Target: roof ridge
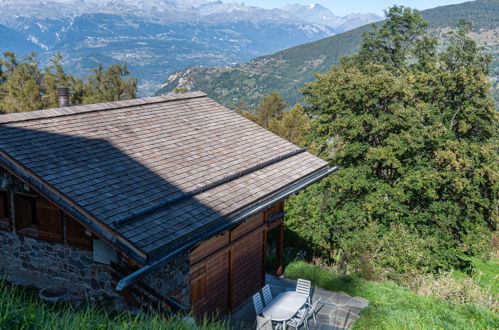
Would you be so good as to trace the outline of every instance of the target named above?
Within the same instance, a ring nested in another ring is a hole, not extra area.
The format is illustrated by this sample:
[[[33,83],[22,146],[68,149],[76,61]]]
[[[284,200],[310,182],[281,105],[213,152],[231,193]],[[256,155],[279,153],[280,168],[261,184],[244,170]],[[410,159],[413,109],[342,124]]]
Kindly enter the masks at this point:
[[[119,109],[141,105],[154,104],[187,99],[198,98],[207,96],[207,94],[199,91],[180,94],[170,94],[159,96],[150,97],[99,103],[47,109],[25,112],[12,113],[0,115],[0,125],[10,123],[30,121],[34,120],[59,117],[76,115],[93,112]]]

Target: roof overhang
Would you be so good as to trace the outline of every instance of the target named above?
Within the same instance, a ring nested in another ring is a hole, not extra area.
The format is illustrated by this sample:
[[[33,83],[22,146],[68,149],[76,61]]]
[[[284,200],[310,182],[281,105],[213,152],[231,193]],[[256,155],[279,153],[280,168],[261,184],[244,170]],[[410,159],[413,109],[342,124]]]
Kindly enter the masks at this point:
[[[75,203],[70,199],[65,196],[55,188],[45,182],[31,171],[15,160],[2,150],[0,150],[0,164],[9,172],[23,181],[45,198],[56,204],[72,217],[81,223],[97,236],[112,246],[120,253],[130,258],[139,265],[143,265],[147,263],[147,255],[143,252],[117,234],[108,227],[98,221],[89,214],[83,210]]]
[[[264,199],[254,203],[233,215],[226,216],[219,220],[213,222],[172,245],[169,246],[169,250],[164,252],[163,256],[151,263],[139,269],[120,280],[116,287],[119,292],[145,276],[159,269],[172,259],[184,252],[192,248],[201,242],[239,224],[254,215],[267,209],[271,206],[295,194],[335,172],[340,168],[337,166],[330,168],[325,167],[272,194]]]

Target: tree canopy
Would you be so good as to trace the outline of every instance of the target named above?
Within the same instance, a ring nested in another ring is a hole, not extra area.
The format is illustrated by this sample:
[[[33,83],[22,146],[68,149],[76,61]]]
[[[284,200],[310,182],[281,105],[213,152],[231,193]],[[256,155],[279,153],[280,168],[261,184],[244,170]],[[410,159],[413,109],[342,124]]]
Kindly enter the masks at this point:
[[[487,78],[490,59],[468,36],[470,25],[461,21],[445,49],[438,50],[436,41],[428,34],[428,25],[416,10],[396,6],[387,10],[385,23],[365,34],[359,52],[343,59],[325,73],[316,75],[316,80],[307,84],[304,94],[319,154],[342,169],[334,175],[291,201],[289,208],[288,226],[315,248],[315,252],[334,258],[339,249],[348,250],[348,240],[354,240],[357,233],[375,224],[380,238],[395,225],[402,225],[406,230],[435,240],[438,244],[431,253],[437,256],[431,267],[437,268],[459,266],[465,254],[482,255],[486,252],[491,235],[497,225],[497,143],[498,121]]]

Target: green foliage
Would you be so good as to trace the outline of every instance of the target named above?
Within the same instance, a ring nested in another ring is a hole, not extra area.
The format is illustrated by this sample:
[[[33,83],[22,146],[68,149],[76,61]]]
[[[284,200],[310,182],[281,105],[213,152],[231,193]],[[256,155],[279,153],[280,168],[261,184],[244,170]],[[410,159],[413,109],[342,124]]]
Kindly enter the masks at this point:
[[[359,296],[369,300],[369,306],[362,311],[360,319],[354,324],[353,329],[495,329],[499,328],[499,319],[498,315],[486,309],[473,304],[458,304],[431,297],[418,295],[392,282],[377,283],[365,280],[352,275],[338,276],[321,267],[309,265],[303,262],[297,262],[289,264],[285,272],[285,276],[292,279],[303,278],[312,280],[313,284],[327,290],[345,292],[352,296]]]
[[[87,76],[86,81],[65,73],[63,69],[63,57],[59,54],[54,55],[50,60],[50,64],[42,71],[39,67],[39,63],[35,54],[31,54],[20,62],[13,52],[4,52],[4,58],[0,60],[0,113],[21,112],[58,107],[57,88],[61,86],[70,86],[70,102],[75,105],[128,99],[136,97],[137,79],[129,77],[129,73],[125,65],[112,65],[104,69],[100,66],[93,70],[92,74]]]
[[[310,142],[307,138],[311,128],[309,119],[302,106],[298,104],[289,110],[285,110],[287,105],[275,90],[261,100],[256,110],[251,111],[246,101],[242,99],[235,106],[236,112],[253,121],[259,125],[269,130],[275,134],[288,141],[301,147],[307,146]]]
[[[189,90],[185,87],[177,87],[179,88],[175,88],[173,91],[174,93],[179,94],[187,93]]]
[[[137,78],[129,77],[130,73],[127,69],[126,64],[121,65],[117,64],[114,64],[104,69],[101,64],[94,70],[92,75],[87,76],[87,81],[83,86],[84,89],[83,94],[82,103],[87,104],[114,101],[136,98],[137,84]]]
[[[0,281],[0,329],[162,329],[191,330],[193,325],[178,318],[173,318],[166,320],[157,314],[151,315],[140,313],[134,314],[122,312],[109,313],[92,306],[75,307],[65,303],[46,303],[38,299],[34,294],[20,287],[9,285],[4,281]],[[204,330],[213,329],[227,329],[224,325],[206,320],[199,321],[196,328]]]
[[[276,91],[272,91],[269,95],[264,96],[262,100],[259,102],[258,106],[254,112],[248,112],[242,114],[259,125],[265,128],[267,128],[271,119],[281,119],[283,110],[287,107],[282,98]]]
[[[490,237],[497,224],[497,141],[498,123],[493,101],[490,96],[487,76],[490,59],[467,35],[470,27],[463,22],[451,36],[449,45],[439,53],[418,12],[396,6],[387,12],[387,18],[383,25],[367,34],[359,53],[345,59],[307,85],[305,96],[314,129],[319,138],[319,153],[343,169],[318,186],[311,189],[290,203],[288,222],[291,228],[313,243],[315,250],[333,258],[338,249],[346,249],[339,244],[349,232],[360,233],[373,221],[387,231],[392,230],[394,224],[404,224],[403,231],[413,233],[434,241],[439,247],[425,247],[436,257],[425,261],[425,267],[434,269],[466,266],[464,254],[486,255]],[[379,259],[376,265],[384,268],[383,260]],[[404,268],[396,268],[397,272],[402,273]],[[403,253],[400,262],[405,263]]]
[[[357,273],[370,280],[392,280],[402,285],[413,286],[414,282],[418,275],[431,273],[438,264],[437,251],[438,245],[434,237],[425,238],[411,231],[403,224],[393,224],[386,230],[377,223],[370,223],[365,228],[345,234],[339,242],[340,247],[343,252],[342,260],[344,268],[349,267],[351,271]]]
[[[280,119],[273,117],[268,123],[267,127],[269,130],[290,142],[298,146],[303,147],[307,145],[306,137],[310,130],[311,129],[309,119],[302,106],[298,104],[288,111],[284,111]]]
[[[19,63],[14,53],[7,51],[4,55],[5,59],[1,60],[2,65],[7,69],[2,75],[3,82],[0,86],[0,110],[4,112],[17,112],[38,109],[42,108],[41,95],[41,87],[42,75],[38,67],[39,63],[34,54],[27,56],[24,61]]]

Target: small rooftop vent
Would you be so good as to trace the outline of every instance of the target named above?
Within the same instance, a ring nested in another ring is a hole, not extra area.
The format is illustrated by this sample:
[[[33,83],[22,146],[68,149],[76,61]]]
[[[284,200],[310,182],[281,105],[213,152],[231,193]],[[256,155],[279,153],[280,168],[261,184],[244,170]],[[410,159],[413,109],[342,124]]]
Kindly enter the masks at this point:
[[[69,87],[63,86],[61,86],[57,88],[57,93],[59,105],[59,107],[67,107],[70,105],[69,98]]]

